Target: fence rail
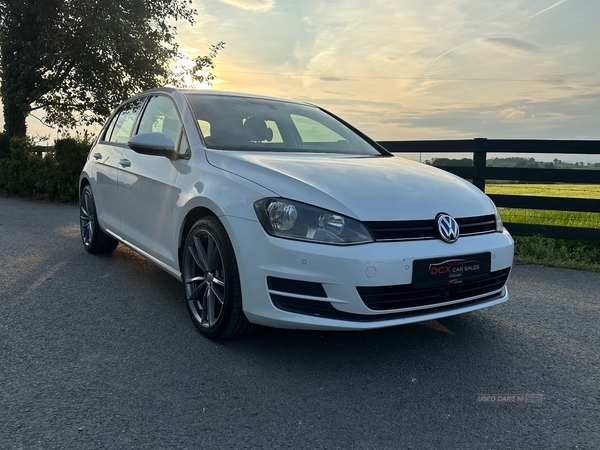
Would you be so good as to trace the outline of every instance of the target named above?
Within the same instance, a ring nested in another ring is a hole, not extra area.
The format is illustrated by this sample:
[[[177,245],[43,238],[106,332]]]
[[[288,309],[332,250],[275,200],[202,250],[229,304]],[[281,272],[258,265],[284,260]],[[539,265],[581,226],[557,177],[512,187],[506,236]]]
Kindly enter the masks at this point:
[[[40,157],[42,157],[44,152],[45,153],[54,149],[52,148],[54,147],[43,146],[39,146],[35,145],[37,146],[32,146],[29,151],[33,154],[37,154]]]
[[[487,153],[561,154],[578,155],[600,155],[600,141],[573,140],[569,141],[553,140],[513,140],[476,138],[471,140],[419,141],[384,141],[378,142],[389,151],[396,153],[472,153],[473,166],[436,166],[447,171],[469,180],[485,193],[486,180],[504,180],[528,182],[590,184],[600,184],[600,170],[517,168],[487,167]],[[493,194],[489,197],[500,207],[565,211],[590,212],[600,212],[600,199],[567,198]],[[528,236],[541,235],[545,237],[596,241],[600,241],[600,228],[590,228],[514,223],[509,222],[505,224],[513,235]]]

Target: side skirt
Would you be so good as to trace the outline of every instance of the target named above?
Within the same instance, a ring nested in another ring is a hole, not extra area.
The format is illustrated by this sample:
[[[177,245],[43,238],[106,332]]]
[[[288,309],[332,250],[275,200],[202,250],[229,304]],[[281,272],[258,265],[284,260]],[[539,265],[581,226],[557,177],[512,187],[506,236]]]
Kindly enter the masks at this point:
[[[182,282],[182,276],[181,272],[177,271],[144,251],[140,249],[133,244],[124,239],[120,236],[108,229],[104,230],[115,239],[122,243],[134,251],[150,261],[171,275],[178,280]]]

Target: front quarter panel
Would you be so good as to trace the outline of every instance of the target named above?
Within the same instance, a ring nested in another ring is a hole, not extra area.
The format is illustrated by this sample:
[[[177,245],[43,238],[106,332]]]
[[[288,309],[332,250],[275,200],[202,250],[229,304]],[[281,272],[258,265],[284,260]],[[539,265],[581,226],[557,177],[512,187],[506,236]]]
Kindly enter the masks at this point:
[[[173,233],[173,246],[178,249],[185,239],[184,232],[187,217],[195,210],[202,209],[208,213],[219,217],[234,244],[236,239],[227,217],[235,217],[258,222],[253,207],[254,202],[262,198],[275,195],[273,192],[253,182],[208,164],[204,152],[204,148],[200,145],[196,145],[192,150],[190,159],[179,164],[179,174],[177,178],[178,198],[174,199],[173,212],[173,230],[179,230],[179,233]]]

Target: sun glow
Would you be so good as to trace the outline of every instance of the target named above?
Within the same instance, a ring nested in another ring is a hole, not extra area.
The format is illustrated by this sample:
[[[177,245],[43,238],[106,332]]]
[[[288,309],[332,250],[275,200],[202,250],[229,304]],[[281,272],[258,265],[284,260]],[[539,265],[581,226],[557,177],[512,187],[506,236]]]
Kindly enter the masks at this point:
[[[194,65],[194,62],[188,58],[182,58],[174,64],[173,69],[174,73],[181,74],[177,76],[177,83],[178,87],[198,89],[209,89],[224,81],[217,77],[211,80],[208,79],[211,73],[211,70],[207,68],[202,68],[199,72],[195,72],[197,76],[201,77],[201,80],[193,79],[190,72]]]

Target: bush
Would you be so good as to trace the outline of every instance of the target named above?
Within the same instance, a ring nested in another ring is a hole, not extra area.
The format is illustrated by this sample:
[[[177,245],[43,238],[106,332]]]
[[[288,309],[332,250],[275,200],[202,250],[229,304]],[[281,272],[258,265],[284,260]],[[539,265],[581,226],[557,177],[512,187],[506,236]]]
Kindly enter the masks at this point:
[[[34,175],[38,170],[36,162],[29,163],[29,153],[30,143],[27,138],[14,138],[10,140],[9,147],[10,153],[8,158],[3,158],[0,161],[1,166],[0,173],[0,188],[13,195],[29,195],[30,191],[34,184]]]
[[[45,156],[41,157],[30,152],[32,144],[31,139],[18,137],[9,140],[9,157],[2,157],[2,138],[0,138],[0,191],[13,195],[65,202],[75,202],[78,198],[78,179],[90,148],[90,142],[85,138],[67,138],[56,140],[54,147],[50,147]]]
[[[44,178],[46,182],[46,191],[50,198],[65,202],[76,201],[78,197],[78,184],[79,176],[84,165],[90,149],[90,143],[86,140],[70,138],[66,138],[55,141],[54,151],[43,159],[47,159],[50,155],[55,170],[51,170]]]
[[[54,154],[56,161],[61,168],[61,172],[67,175],[74,176],[78,178],[85,163],[90,149],[90,144],[87,140],[71,138],[70,137],[55,141],[54,150]]]
[[[10,156],[10,140],[7,134],[5,133],[0,133],[0,159],[7,158],[11,157]]]

